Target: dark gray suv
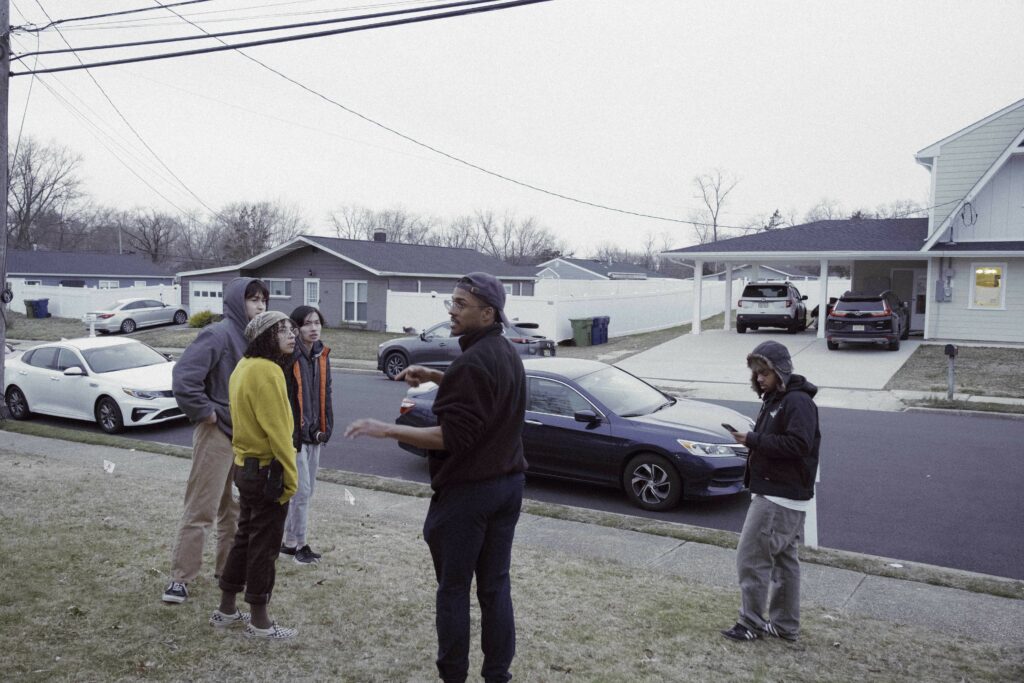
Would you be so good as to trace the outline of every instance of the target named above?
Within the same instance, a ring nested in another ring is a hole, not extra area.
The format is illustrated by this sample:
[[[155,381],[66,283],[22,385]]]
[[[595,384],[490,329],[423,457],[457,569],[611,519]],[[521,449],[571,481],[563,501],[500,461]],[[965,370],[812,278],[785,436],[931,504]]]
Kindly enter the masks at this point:
[[[806,295],[801,295],[795,286],[788,282],[750,282],[744,289],[738,303],[736,328],[738,333],[743,334],[749,329],[756,330],[760,327],[772,327],[785,329],[792,334],[802,331],[807,327]]]
[[[446,320],[425,330],[417,336],[403,337],[394,339],[379,345],[377,355],[378,367],[388,378],[393,380],[409,365],[416,364],[439,369],[445,368],[461,354],[458,338],[451,335],[451,322]],[[554,341],[539,335],[531,335],[530,331],[539,327],[534,323],[514,323],[513,327],[505,327],[504,335],[510,340],[521,356],[528,357],[556,356],[556,345]]]
[[[908,305],[902,301],[890,289],[876,294],[846,292],[838,301],[828,315],[825,336],[829,350],[838,350],[840,342],[858,344],[882,344],[892,351],[900,349],[900,339],[908,339],[910,313]]]

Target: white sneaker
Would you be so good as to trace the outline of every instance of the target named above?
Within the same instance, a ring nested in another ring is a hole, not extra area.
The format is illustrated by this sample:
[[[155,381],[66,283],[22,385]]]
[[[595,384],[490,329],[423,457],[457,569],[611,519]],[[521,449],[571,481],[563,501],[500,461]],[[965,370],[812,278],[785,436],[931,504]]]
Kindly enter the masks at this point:
[[[294,638],[297,634],[297,629],[293,628],[278,626],[276,622],[273,622],[270,628],[264,629],[257,628],[250,623],[246,624],[245,633],[246,637],[276,640],[286,640]]]

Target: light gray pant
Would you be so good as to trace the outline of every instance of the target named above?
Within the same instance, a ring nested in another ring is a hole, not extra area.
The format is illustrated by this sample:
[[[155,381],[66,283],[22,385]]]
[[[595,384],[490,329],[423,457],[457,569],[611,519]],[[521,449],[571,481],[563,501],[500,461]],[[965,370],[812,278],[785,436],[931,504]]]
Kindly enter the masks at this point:
[[[780,635],[795,639],[799,634],[799,611],[800,569],[798,555],[799,544],[803,536],[805,513],[780,506],[761,496],[754,496],[752,500],[741,532],[737,553],[737,566],[741,596],[740,623],[758,633],[762,633],[766,622],[764,618],[766,606],[769,620]]]
[[[319,468],[319,463],[322,444],[308,444],[304,443],[296,458],[298,484],[297,491],[290,501],[284,533],[284,546],[300,548],[307,544],[307,532],[309,508],[315,487],[316,476]]]
[[[239,512],[239,505],[232,497],[232,469],[234,458],[231,441],[215,424],[201,423],[194,426],[192,464],[185,491],[184,508],[171,558],[171,580],[186,583],[193,581],[200,571],[206,535],[216,521],[217,539],[215,574],[219,575],[223,569],[234,540]]]

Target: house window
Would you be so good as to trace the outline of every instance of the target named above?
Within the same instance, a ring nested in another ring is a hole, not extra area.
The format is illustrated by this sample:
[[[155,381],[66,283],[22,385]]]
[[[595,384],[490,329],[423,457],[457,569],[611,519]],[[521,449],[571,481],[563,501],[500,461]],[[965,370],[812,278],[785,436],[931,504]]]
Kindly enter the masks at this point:
[[[42,285],[41,280],[24,280],[24,284],[27,286],[38,286]]]
[[[366,322],[367,318],[367,288],[368,286],[366,281],[343,281],[343,320],[346,322]]]
[[[503,282],[503,287],[507,295],[513,295],[513,285],[509,284],[504,284]]]
[[[267,287],[271,298],[289,298],[291,295],[291,281],[286,279],[270,279],[266,278],[262,280]]]
[[[136,280],[132,283],[134,287],[146,287],[148,283],[144,280]]]
[[[971,283],[970,308],[985,310],[1005,310],[1005,281],[1006,263],[973,263],[971,267],[972,278]]]
[[[114,289],[119,288],[119,280],[98,280],[98,289]]]

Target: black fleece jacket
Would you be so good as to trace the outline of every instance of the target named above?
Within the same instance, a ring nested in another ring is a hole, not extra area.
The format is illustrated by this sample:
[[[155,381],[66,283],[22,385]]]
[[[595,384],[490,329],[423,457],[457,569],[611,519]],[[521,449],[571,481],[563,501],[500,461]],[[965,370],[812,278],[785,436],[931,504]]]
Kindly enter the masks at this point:
[[[783,497],[793,500],[810,500],[814,494],[814,484],[819,458],[820,436],[817,408],[813,400],[818,388],[806,380],[802,375],[790,375],[784,391],[776,391],[763,397],[763,404],[753,431],[746,434],[749,454],[745,476],[745,483],[753,493]]]
[[[432,451],[428,459],[432,487],[435,491],[454,483],[486,480],[500,476],[525,471],[527,465],[523,454],[522,433],[525,415],[526,383],[522,361],[510,342],[504,338],[500,324],[464,335],[459,340],[463,352],[446,370],[432,408],[443,430],[444,451]]]

